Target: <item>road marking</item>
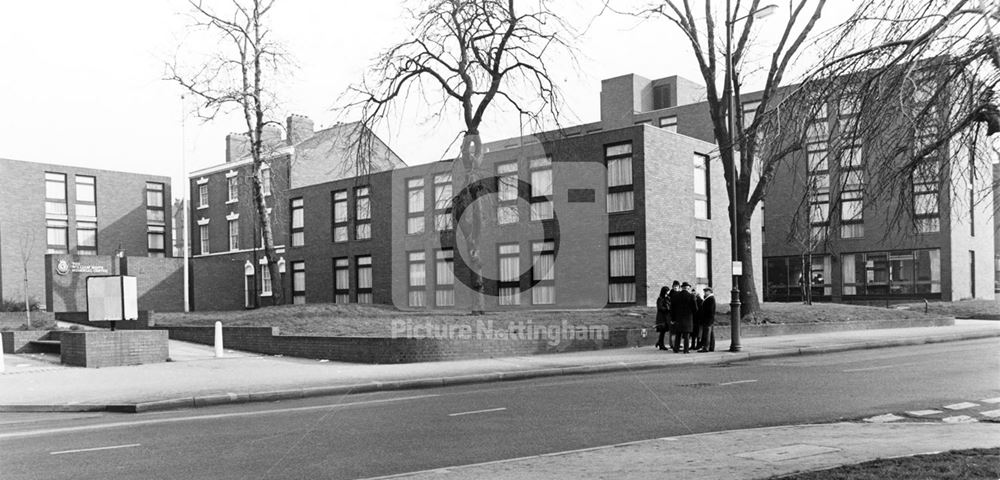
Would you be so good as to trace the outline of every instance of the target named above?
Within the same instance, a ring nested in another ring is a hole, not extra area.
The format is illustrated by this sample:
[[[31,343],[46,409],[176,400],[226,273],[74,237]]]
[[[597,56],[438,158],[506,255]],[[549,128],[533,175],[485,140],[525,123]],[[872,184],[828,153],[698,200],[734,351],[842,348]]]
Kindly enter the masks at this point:
[[[366,405],[438,397],[438,394],[421,395],[335,404],[288,408],[246,412],[239,412],[181,417],[140,420],[129,422],[120,422],[104,424],[57,428],[4,434],[0,434],[0,440],[5,439],[44,435],[51,434],[136,426],[144,425],[198,421],[209,419],[215,419],[239,417],[246,417],[282,413],[338,408],[351,406]]]
[[[944,423],[974,423],[978,421],[970,416],[962,415],[960,416],[947,417],[942,419]]]
[[[749,383],[753,383],[759,381],[755,379],[751,380],[744,380],[728,382],[717,384],[720,386],[725,386],[738,384]]]
[[[904,418],[893,414],[885,414],[883,415],[875,416],[873,417],[865,418],[864,421],[870,423],[885,423],[897,421]]]
[[[847,373],[853,372],[870,371],[880,370],[892,368],[909,366],[916,365],[916,363],[908,363],[904,364],[899,364],[871,367],[852,369],[843,370],[842,372]]]
[[[919,410],[917,411],[910,411],[906,412],[907,415],[920,417],[925,416],[939,414],[943,412],[936,410]]]
[[[968,402],[963,402],[944,406],[944,408],[951,410],[959,410],[971,408],[980,406],[974,403]]]
[[[981,412],[981,416],[982,415],[989,418],[996,418],[1000,417],[1000,410],[992,410],[990,411],[985,411]]]
[[[980,400],[983,401],[981,402],[993,404],[1000,403],[1000,397],[996,397],[992,398]]]
[[[451,417],[467,415],[482,413],[494,412],[506,410],[506,407],[502,407],[498,408],[479,410],[465,412],[453,413],[447,415]]]
[[[87,452],[117,449],[130,448],[137,447],[142,444],[132,444],[113,446],[99,447],[83,449],[68,450],[62,451],[50,452],[50,455],[55,455]]]

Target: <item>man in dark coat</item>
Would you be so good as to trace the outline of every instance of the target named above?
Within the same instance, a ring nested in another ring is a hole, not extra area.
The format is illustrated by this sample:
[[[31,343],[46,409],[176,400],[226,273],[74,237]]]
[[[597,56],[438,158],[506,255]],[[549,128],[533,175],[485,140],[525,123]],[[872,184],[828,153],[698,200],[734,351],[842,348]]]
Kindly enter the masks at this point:
[[[681,286],[681,291],[672,294],[671,299],[671,314],[676,326],[676,331],[677,335],[672,346],[674,352],[680,352],[680,343],[683,342],[684,353],[689,353],[690,345],[690,335],[693,330],[694,322],[694,317],[697,313],[697,306],[695,297],[691,292],[691,285],[685,281]]]
[[[698,311],[700,330],[700,345],[699,352],[707,352],[714,351],[715,344],[714,329],[714,325],[716,309],[716,301],[711,288],[706,287],[704,290],[704,298]]]

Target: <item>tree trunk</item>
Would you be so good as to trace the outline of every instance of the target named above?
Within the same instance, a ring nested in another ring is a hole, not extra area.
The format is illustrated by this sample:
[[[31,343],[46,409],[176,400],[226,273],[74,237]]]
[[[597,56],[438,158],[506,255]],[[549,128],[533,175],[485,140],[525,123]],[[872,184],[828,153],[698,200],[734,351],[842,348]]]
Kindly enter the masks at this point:
[[[261,176],[260,162],[256,161],[254,166],[252,176],[252,188],[254,195],[254,202],[258,213],[257,218],[261,219],[260,225],[263,235],[263,246],[271,279],[272,301],[274,305],[280,305],[284,303],[283,292],[283,282],[280,275],[274,244],[274,238],[271,220],[266,203]]]
[[[464,134],[462,145],[462,165],[465,170],[464,185],[473,187],[467,192],[472,196],[467,210],[462,216],[468,216],[467,223],[461,229],[468,251],[468,265],[470,270],[472,287],[474,292],[471,313],[475,315],[483,314],[485,310],[486,286],[483,279],[481,249],[480,243],[484,214],[481,200],[484,196],[483,187],[480,183],[483,177],[481,170],[484,155],[480,136],[473,131]]]
[[[753,263],[754,253],[752,247],[752,231],[749,218],[740,217],[739,222],[738,229],[741,233],[738,240],[739,257],[742,262],[742,274],[739,281],[741,308],[741,318],[748,316],[748,315],[755,316],[760,312],[760,303],[754,280],[755,273]]]

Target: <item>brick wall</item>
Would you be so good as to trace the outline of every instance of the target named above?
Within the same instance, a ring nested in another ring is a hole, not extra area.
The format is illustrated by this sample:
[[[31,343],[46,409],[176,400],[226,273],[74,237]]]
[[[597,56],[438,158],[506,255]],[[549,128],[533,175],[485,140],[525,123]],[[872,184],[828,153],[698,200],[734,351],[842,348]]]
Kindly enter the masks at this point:
[[[27,353],[33,353],[39,350],[34,347],[30,342],[37,340],[46,340],[51,338],[49,330],[19,330],[17,331],[4,331],[0,332],[0,338],[2,338],[4,354]]]
[[[134,330],[130,331],[114,331],[60,332],[61,348],[61,360],[63,364],[95,368],[165,362],[169,354],[167,332],[154,330]]]
[[[137,282],[138,306],[140,310],[167,311],[183,311],[183,258],[127,257],[121,259],[119,268],[119,259],[112,256],[53,255],[46,255],[45,269],[47,310],[51,312],[87,312],[87,277],[119,274],[124,269],[129,276],[136,276]],[[60,262],[65,262],[65,270],[59,268]]]

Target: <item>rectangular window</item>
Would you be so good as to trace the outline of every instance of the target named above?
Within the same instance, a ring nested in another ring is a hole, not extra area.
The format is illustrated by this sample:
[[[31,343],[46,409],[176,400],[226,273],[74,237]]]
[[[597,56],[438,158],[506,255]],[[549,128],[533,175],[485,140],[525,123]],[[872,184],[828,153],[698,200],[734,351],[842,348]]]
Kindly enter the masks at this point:
[[[406,234],[421,234],[425,232],[424,205],[425,201],[424,190],[424,178],[413,178],[406,180],[407,190],[407,219]]]
[[[408,305],[412,307],[422,307],[426,306],[426,297],[425,293],[426,287],[426,253],[422,251],[408,252]]]
[[[348,241],[348,195],[346,190],[332,192],[332,198],[333,206],[332,210],[333,214],[333,242],[344,242]]]
[[[751,127],[756,117],[756,112],[761,103],[760,101],[754,101],[750,102],[746,102],[741,105],[743,113],[742,116],[743,121],[744,129]]]
[[[365,240],[371,238],[371,215],[370,192],[368,186],[355,187],[355,240]]]
[[[293,304],[304,304],[306,300],[305,265],[305,261],[294,261],[292,264],[292,284]]]
[[[272,279],[268,262],[268,259],[265,257],[260,259],[261,283],[261,287],[260,296],[273,296],[273,290]]]
[[[372,287],[373,281],[372,260],[372,256],[356,256],[357,282],[357,302],[361,304],[373,304],[373,291]]]
[[[228,192],[228,202],[234,202],[238,201],[238,177],[234,176],[227,178]]]
[[[607,212],[611,213],[629,211],[634,209],[634,200],[632,166],[632,143],[605,146],[605,158],[607,173],[608,196],[607,201]]]
[[[659,120],[659,127],[667,131],[677,133],[677,116],[669,116],[667,117],[661,117]]]
[[[46,215],[61,217],[67,215],[66,175],[61,173],[45,172],[45,179],[46,205]]]
[[[165,257],[165,227],[161,226],[149,225],[147,233],[147,245],[148,255],[151,257]]]
[[[711,257],[711,239],[707,238],[695,238],[695,280],[698,285],[712,286]]]
[[[199,225],[200,254],[204,255],[210,253],[209,232],[208,225]]]
[[[271,187],[271,169],[267,167],[261,168],[261,186],[263,193],[263,195],[267,196],[272,194]]]
[[[449,173],[434,175],[434,226],[436,231],[448,231],[454,229],[453,214],[453,196],[452,175]]]
[[[609,303],[621,304],[636,302],[635,247],[635,238],[633,233],[615,234],[609,236]]]
[[[873,295],[878,296],[939,294],[941,290],[940,249],[927,249],[925,250],[908,250],[888,252],[877,252],[846,254],[842,256],[843,292],[844,296],[855,295]]]
[[[47,248],[46,253],[58,253],[63,254],[68,253],[68,223],[64,220],[47,220],[46,224],[47,244]]]
[[[845,166],[844,159],[851,156],[842,157],[841,170],[841,184],[843,185],[840,200],[840,238],[862,238],[864,234],[863,209],[863,190],[864,186],[863,173],[860,167],[848,166],[854,164],[852,160]]]
[[[229,245],[229,250],[234,251],[239,250],[240,246],[239,224],[238,220],[229,220],[228,223]]]
[[[76,200],[75,211],[77,219],[86,218],[96,220],[96,177],[90,176],[76,175],[75,179],[76,189]]]
[[[147,223],[154,224],[165,224],[164,195],[164,183],[146,182],[147,219]]]
[[[97,224],[92,222],[78,222],[76,226],[77,244],[77,253],[84,255],[96,255],[97,251]]]
[[[518,244],[502,244],[498,246],[498,268],[499,274],[498,289],[499,305],[520,305],[520,256]]]
[[[666,108],[673,106],[671,91],[671,84],[665,84],[661,85],[653,86],[653,109],[656,110]]]
[[[710,196],[709,173],[709,157],[705,155],[695,154],[693,158],[694,164],[694,214],[696,219],[710,219]]]
[[[517,162],[511,162],[496,165],[497,189],[497,223],[501,225],[517,223],[519,220],[517,200],[518,200],[518,167]]]
[[[912,173],[914,219],[918,233],[931,233],[940,231],[939,208],[939,179],[940,167],[936,158],[932,158],[918,166]]]
[[[554,215],[553,206],[553,181],[552,158],[547,156],[529,160],[529,165],[531,184],[530,209],[530,220],[535,221],[552,219]]]
[[[441,307],[449,307],[455,305],[454,274],[454,250],[450,249],[443,249],[436,252],[435,289],[435,305]]]
[[[208,184],[202,184],[198,185],[198,189],[199,207],[202,208],[206,208],[209,206],[208,199]]]
[[[295,247],[304,245],[304,200],[301,198],[296,198],[290,200],[291,224],[291,246]]]
[[[344,304],[350,302],[350,282],[349,259],[345,257],[334,259],[334,302]]]
[[[532,243],[532,277],[534,285],[531,287],[532,299],[532,304],[537,305],[549,305],[555,303],[555,258],[554,241],[550,240]]]

